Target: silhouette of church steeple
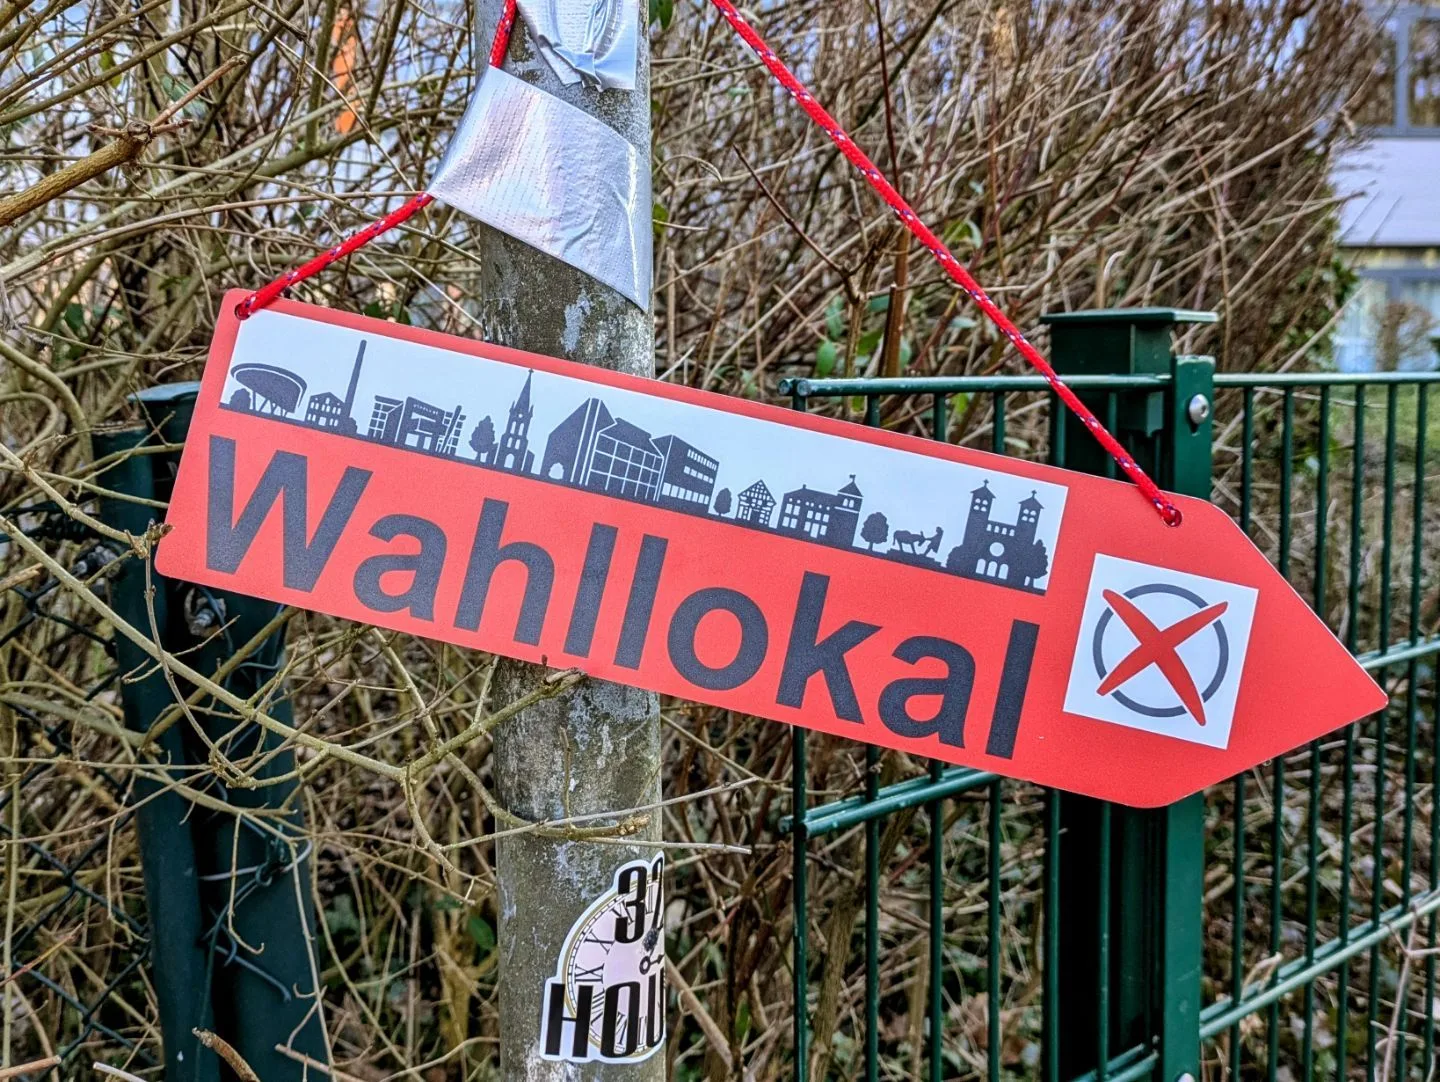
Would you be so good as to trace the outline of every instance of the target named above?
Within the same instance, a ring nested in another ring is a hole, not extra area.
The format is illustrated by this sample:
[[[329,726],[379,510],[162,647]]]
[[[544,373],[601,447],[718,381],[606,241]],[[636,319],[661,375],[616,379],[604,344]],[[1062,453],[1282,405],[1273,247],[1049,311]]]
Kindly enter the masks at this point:
[[[1033,540],[1036,530],[1040,512],[1043,508],[1033,489],[1030,496],[1020,503],[1017,534],[1027,540]]]
[[[499,468],[517,472],[531,472],[534,455],[528,448],[528,432],[534,410],[531,398],[533,370],[528,373],[520,395],[510,408],[507,424],[496,460]]]

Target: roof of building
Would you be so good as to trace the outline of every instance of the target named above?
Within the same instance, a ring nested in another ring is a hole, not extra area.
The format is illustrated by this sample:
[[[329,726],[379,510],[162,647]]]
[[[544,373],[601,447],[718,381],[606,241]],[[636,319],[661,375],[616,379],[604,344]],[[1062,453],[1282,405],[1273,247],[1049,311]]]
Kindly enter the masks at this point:
[[[1036,497],[1036,493],[1033,489],[1031,495],[1021,502],[1020,507],[1023,509],[1029,509],[1042,510],[1044,505],[1040,503]]]
[[[787,492],[784,497],[787,502],[793,499],[810,503],[824,505],[833,505],[838,502],[839,498],[838,494],[809,489],[807,485],[802,485],[800,489]]]
[[[770,499],[773,503],[773,497],[768,488],[762,480],[758,480],[739,493],[742,498],[749,497],[753,499]]]
[[[583,426],[588,415],[593,412],[597,420],[598,427],[602,429],[614,420],[603,400],[597,397],[591,397],[578,406],[557,425],[552,433],[552,437],[564,429],[568,425],[574,424]]]
[[[988,478],[981,485],[972,491],[972,496],[978,496],[983,495],[987,498],[993,500],[995,494],[988,488]]]
[[[617,441],[646,450],[659,455],[660,451],[655,446],[649,434],[632,423],[621,418],[617,418],[601,432],[610,436]]]
[[[840,494],[845,494],[858,496],[862,495],[855,482],[855,475],[850,475],[850,482],[840,489]]]

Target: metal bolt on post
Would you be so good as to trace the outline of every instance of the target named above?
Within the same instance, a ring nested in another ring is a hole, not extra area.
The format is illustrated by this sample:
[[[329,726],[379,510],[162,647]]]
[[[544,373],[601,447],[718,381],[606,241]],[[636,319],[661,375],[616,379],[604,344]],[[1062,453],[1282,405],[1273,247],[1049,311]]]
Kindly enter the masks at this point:
[[[502,1078],[539,1081],[584,1078],[657,1082],[665,1075],[665,1050],[638,1061],[573,1063],[544,1058],[540,1032],[548,980],[556,976],[566,938],[587,907],[613,890],[617,870],[628,863],[658,855],[644,840],[660,838],[660,817],[652,811],[647,825],[626,844],[576,840],[526,833],[508,835],[497,843],[499,991]],[[623,817],[632,809],[655,805],[660,797],[660,730],[658,700],[653,693],[591,679],[559,697],[534,705],[495,730],[493,763],[498,798],[511,813],[533,821],[592,815]],[[482,226],[476,254],[483,268],[482,286],[474,302],[487,341],[645,376],[654,375],[652,315],[589,276],[506,235]],[[631,142],[648,168],[650,153],[649,56],[643,3],[639,13],[636,89],[596,91],[580,83],[564,86],[537,51],[523,20],[517,22],[505,64],[506,71],[602,120]],[[492,687],[496,706],[521,697],[546,678],[545,668],[501,659]],[[483,42],[500,17],[501,0],[477,4],[478,37]]]

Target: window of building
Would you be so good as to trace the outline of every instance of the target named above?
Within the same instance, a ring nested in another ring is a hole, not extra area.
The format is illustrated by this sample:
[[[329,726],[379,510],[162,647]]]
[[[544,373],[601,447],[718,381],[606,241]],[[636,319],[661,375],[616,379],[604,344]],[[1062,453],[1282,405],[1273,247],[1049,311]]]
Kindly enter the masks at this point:
[[[1434,17],[1417,19],[1410,24],[1408,60],[1408,120],[1411,127],[1440,128],[1440,12]]]
[[[1440,134],[1440,6],[1432,4],[1402,3],[1392,7],[1375,9],[1382,26],[1376,42],[1375,67],[1376,75],[1367,98],[1356,108],[1356,120],[1383,135]]]
[[[1341,315],[1334,338],[1335,364],[1342,371],[1427,371],[1437,368],[1440,332],[1440,267],[1380,267],[1359,267],[1360,280]]]
[[[1374,127],[1390,127],[1396,125],[1396,42],[1390,27],[1386,26],[1381,31],[1376,44],[1375,77],[1357,111],[1357,120],[1364,125]]]

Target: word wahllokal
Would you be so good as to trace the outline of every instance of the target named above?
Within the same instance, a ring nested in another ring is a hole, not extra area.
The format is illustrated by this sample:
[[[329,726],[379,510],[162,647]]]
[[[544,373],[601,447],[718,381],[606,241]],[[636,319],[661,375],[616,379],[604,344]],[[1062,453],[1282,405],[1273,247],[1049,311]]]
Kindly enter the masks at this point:
[[[1169,529],[1130,485],[284,301],[242,323],[227,314],[216,332],[156,562],[164,574],[637,686],[770,719],[1129,804],[1164,805],[1382,707],[1386,697],[1232,522],[1208,502],[1176,497],[1185,524]]]
[[[315,492],[307,455],[273,450],[252,491],[236,499],[236,439],[210,435],[205,562],[209,571],[234,576],[252,556],[263,526],[279,506],[278,562],[272,544],[258,560],[278,566],[284,587],[310,594],[324,575],[341,584],[378,620],[393,614],[447,625],[445,636],[459,641],[485,624],[493,634],[508,635],[515,649],[540,646],[548,626],[563,633],[563,659],[541,654],[542,663],[595,663],[636,673],[650,651],[661,650],[676,674],[695,688],[718,693],[746,688],[781,708],[803,709],[813,680],[829,701],[809,704],[853,724],[875,715],[890,732],[909,738],[935,737],[945,746],[965,748],[965,724],[976,680],[976,656],[963,644],[938,635],[897,636],[881,624],[845,618],[828,605],[832,576],[800,567],[775,575],[766,607],[752,587],[709,585],[688,589],[695,562],[673,554],[670,538],[595,521],[582,549],[506,528],[512,504],[483,494],[476,523],[460,535],[435,518],[412,513],[390,513],[356,524],[356,512],[376,473],[348,465],[331,491]],[[1010,623],[988,734],[987,754],[1011,757],[1039,626],[1017,618]],[[878,686],[862,709],[850,663],[850,654],[872,637],[888,651],[901,674]],[[365,536],[406,551],[364,555],[364,547],[340,544],[349,536]],[[617,633],[601,647],[595,640],[602,613],[622,613]],[[459,580],[459,594],[441,601],[442,582]],[[919,717],[911,701],[934,698],[936,706]],[[656,602],[661,596],[679,598],[657,615]],[[322,499],[318,522],[311,524],[308,507]]]

